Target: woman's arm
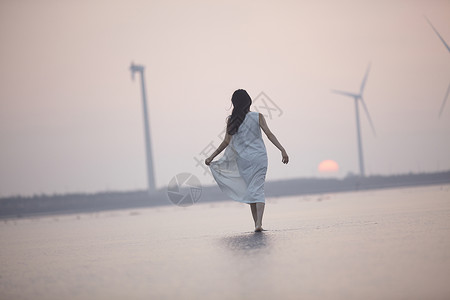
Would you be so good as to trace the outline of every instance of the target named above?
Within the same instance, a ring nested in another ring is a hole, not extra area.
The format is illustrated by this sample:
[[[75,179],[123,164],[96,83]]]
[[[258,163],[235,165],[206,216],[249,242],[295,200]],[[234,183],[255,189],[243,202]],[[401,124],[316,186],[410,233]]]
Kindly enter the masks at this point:
[[[231,139],[231,135],[227,134],[229,133],[227,132],[224,139],[217,149],[214,152],[211,156],[204,160],[206,165],[210,165],[211,161],[227,147]]]
[[[263,115],[259,112],[259,122],[260,126],[270,141],[281,151],[282,155],[282,163],[287,164],[289,160],[287,153],[284,148],[273,133],[270,130]]]

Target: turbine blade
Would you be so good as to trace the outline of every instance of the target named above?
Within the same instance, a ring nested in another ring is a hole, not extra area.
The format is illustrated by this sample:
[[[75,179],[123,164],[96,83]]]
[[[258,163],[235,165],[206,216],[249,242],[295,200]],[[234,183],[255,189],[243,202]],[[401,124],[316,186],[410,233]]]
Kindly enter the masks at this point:
[[[370,62],[366,71],[365,75],[361,84],[360,91],[360,95],[364,94],[363,93],[364,88],[366,83],[369,72],[370,70],[371,64]]]
[[[450,92],[450,83],[447,90],[447,91],[441,106],[439,114],[439,119],[441,116],[443,111],[447,100]]]
[[[433,25],[430,20],[425,16],[427,15],[424,15],[424,17],[429,24],[432,28],[433,30],[442,42],[449,52],[450,52],[450,48],[449,46]]]
[[[331,90],[331,92],[338,94],[356,98],[360,97],[359,96],[359,95],[352,93],[343,91],[335,90]]]
[[[365,112],[367,116],[373,132],[373,133],[376,138],[376,133],[375,128],[374,126],[368,110],[366,105],[365,102],[361,96],[361,102],[363,106]]]

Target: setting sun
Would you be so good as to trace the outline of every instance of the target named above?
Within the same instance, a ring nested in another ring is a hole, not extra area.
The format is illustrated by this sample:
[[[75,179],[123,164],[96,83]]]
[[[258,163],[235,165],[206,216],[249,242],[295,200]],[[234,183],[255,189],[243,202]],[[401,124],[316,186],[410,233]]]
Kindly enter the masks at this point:
[[[339,171],[339,165],[333,160],[325,160],[321,162],[318,167],[318,171],[322,173],[331,173]]]

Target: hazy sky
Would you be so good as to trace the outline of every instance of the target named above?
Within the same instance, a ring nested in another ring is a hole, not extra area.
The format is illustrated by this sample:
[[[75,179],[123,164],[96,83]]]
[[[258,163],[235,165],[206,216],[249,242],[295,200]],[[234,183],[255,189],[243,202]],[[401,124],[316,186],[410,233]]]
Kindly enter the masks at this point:
[[[229,111],[231,94],[235,89],[245,88],[253,98],[263,91],[282,111],[268,120],[269,126],[290,154],[290,164],[282,165],[279,151],[266,140],[269,156],[268,179],[320,176],[316,168],[323,159],[334,159],[340,166],[339,176],[358,171],[354,103],[352,99],[330,93],[330,88],[357,92],[368,64],[372,63],[364,94],[366,102],[377,131],[376,138],[371,132],[366,116],[361,113],[361,120],[366,169],[367,174],[386,174],[450,169],[450,102],[439,120],[438,112],[450,80],[450,54],[423,18],[425,13],[450,44],[450,1],[167,1],[27,1],[1,0],[0,8],[0,195],[78,192],[141,189],[146,187],[142,108],[139,81],[132,82],[129,67],[131,61],[145,65],[151,129],[157,188],[164,188],[173,176],[182,172],[194,173],[205,185],[213,183],[193,159],[212,141],[216,146]]]

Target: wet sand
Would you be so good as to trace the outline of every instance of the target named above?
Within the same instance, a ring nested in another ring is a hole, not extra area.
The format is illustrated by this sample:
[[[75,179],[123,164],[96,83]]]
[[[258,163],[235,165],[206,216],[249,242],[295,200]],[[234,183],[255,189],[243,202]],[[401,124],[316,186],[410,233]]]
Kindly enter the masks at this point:
[[[186,209],[173,206],[85,214],[0,220],[0,299],[450,299],[450,185],[345,193],[306,197],[272,198],[267,200],[264,223],[265,232],[253,233],[249,206],[230,201],[195,205]]]

